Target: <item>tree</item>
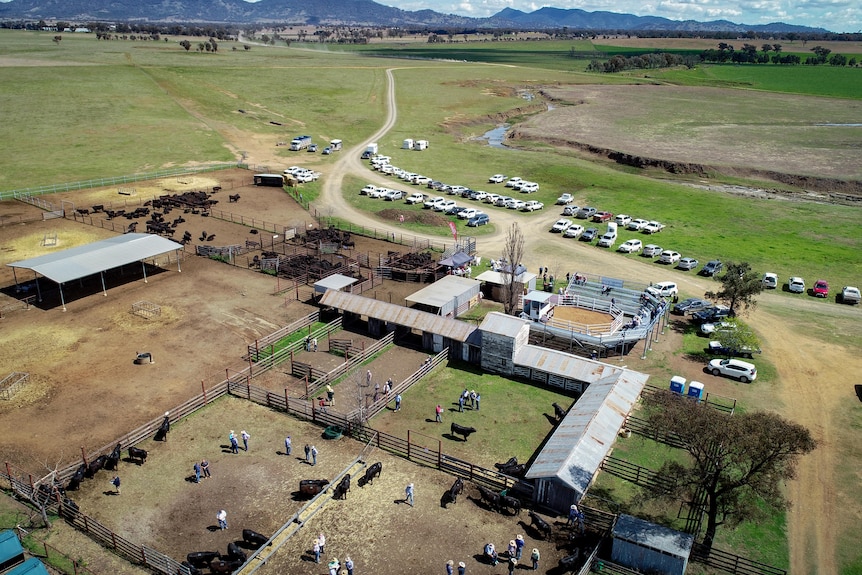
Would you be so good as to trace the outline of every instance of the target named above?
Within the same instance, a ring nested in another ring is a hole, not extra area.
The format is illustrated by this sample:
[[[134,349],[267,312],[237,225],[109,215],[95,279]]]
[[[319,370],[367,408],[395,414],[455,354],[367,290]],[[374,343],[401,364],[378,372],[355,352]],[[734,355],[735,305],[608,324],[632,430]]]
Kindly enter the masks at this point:
[[[62,40],[62,36],[60,35],[55,35],[53,38],[53,42],[57,44],[59,44]]]
[[[525,238],[519,226],[515,221],[507,231],[501,258],[503,262],[503,283],[502,292],[504,309],[505,313],[511,315],[517,306],[518,298],[521,294],[522,289],[516,281],[517,276],[517,269],[523,257],[525,248]]]
[[[185,49],[187,51],[189,51],[191,47],[191,42],[187,40],[183,40],[179,42],[179,45]]]
[[[714,337],[728,353],[729,357],[733,351],[740,352],[758,350],[760,347],[760,340],[749,326],[743,323],[736,318],[728,318],[722,321],[729,327],[718,330],[714,333]]]
[[[661,486],[647,491],[646,496],[664,500],[678,500],[681,495],[692,500],[700,490],[706,499],[707,525],[702,543],[711,548],[718,525],[731,525],[758,517],[761,502],[775,509],[786,509],[788,505],[782,493],[784,482],[793,478],[799,457],[813,450],[817,446],[808,429],[769,412],[726,413],[668,391],[649,395],[645,400],[649,429],[661,435],[672,433],[676,435],[690,458],[684,463],[674,461],[665,463],[659,472],[667,481]]]
[[[753,297],[762,291],[762,284],[760,275],[752,270],[750,265],[746,262],[735,263],[730,261],[726,268],[726,272],[719,280],[722,286],[717,292],[709,291],[705,294],[705,298],[726,303],[730,308],[732,316],[753,307],[757,304]]]

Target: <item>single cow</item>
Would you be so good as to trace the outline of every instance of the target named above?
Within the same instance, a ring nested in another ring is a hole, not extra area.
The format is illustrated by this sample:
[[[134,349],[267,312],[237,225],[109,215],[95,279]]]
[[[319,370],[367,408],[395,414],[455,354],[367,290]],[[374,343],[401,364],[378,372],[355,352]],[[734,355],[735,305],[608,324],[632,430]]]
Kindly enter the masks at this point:
[[[81,481],[84,479],[87,469],[87,465],[81,464],[72,476],[66,488],[68,490],[74,491],[79,489]]]
[[[266,544],[269,538],[259,533],[249,529],[242,529],[242,536],[243,540],[252,547],[258,548]]]
[[[170,430],[170,422],[169,415],[166,413],[154,439],[157,441],[167,441],[167,435]]]
[[[301,495],[309,498],[320,493],[329,483],[329,481],[325,479],[313,479],[309,480],[301,480],[299,486],[299,491]]]
[[[342,499],[346,499],[347,494],[350,490],[350,474],[346,474],[340,482],[333,492],[333,498],[337,500]]]
[[[231,561],[220,559],[212,561],[209,565],[211,573],[216,574],[228,574],[232,573],[241,567],[244,561],[235,560]]]
[[[129,454],[129,460],[137,460],[139,465],[143,465],[147,459],[148,453],[146,450],[132,446],[128,448]]]
[[[526,471],[526,464],[519,464],[509,467],[501,468],[500,471],[503,474],[518,478],[523,477]]]
[[[497,493],[480,485],[481,486],[477,486],[480,493],[481,499],[491,508],[496,511],[499,511],[501,504],[501,496]]]
[[[511,509],[513,515],[519,515],[521,510],[521,505],[520,500],[514,497],[500,495],[500,507],[502,508]]]
[[[376,462],[367,469],[364,475],[363,480],[363,484],[373,483],[374,478],[380,476],[382,469],[382,462]]]
[[[247,559],[247,555],[235,542],[229,542],[227,549],[227,556],[228,560],[233,561],[241,561],[244,563]]]
[[[109,455],[105,464],[105,469],[110,470],[114,470],[116,468],[121,456],[121,444],[117,443],[111,454]]]
[[[463,492],[464,486],[463,480],[459,476],[455,481],[449,491],[453,503],[456,503],[457,499],[457,496]]]
[[[221,558],[221,554],[216,551],[201,551],[187,554],[187,562],[198,568],[202,568],[207,567],[210,562]]]
[[[229,202],[238,202],[240,198],[240,194],[236,194],[232,195],[229,195]]]
[[[452,436],[461,435],[464,437],[464,441],[466,442],[470,434],[475,433],[477,429],[470,427],[462,426],[456,423],[452,422],[450,429]]]
[[[558,404],[555,401],[552,405],[554,409],[555,415],[557,420],[560,421],[564,418],[567,413],[565,409]]]
[[[564,573],[573,572],[579,567],[580,563],[580,551],[576,550],[574,554],[564,557],[559,560],[559,567]]]
[[[518,463],[517,457],[513,456],[507,462],[503,463],[494,463],[494,466],[499,470],[517,465]]]
[[[529,514],[531,521],[531,525],[541,534],[543,539],[549,538],[552,534],[552,529],[550,524],[530,509]]]
[[[96,472],[104,468],[108,458],[106,455],[100,455],[94,460],[89,463],[85,475],[88,478],[93,478]]]

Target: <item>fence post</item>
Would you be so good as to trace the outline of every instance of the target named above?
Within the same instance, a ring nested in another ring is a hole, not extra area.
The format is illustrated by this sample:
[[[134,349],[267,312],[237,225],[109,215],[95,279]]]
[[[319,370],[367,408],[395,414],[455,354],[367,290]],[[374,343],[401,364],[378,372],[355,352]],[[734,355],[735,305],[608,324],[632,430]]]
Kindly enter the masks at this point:
[[[442,441],[438,439],[438,469],[442,469]]]
[[[285,387],[284,392],[286,411],[288,413],[290,413],[289,400],[288,391]]]
[[[204,401],[204,404],[208,403],[207,402],[207,397],[205,385],[204,380],[201,380],[202,393]]]
[[[81,450],[82,458],[84,465],[88,465],[88,461],[86,455],[86,454],[84,446],[81,446]]]
[[[407,456],[408,460],[410,459],[411,449],[411,441],[410,436],[411,432],[409,428],[407,431]]]

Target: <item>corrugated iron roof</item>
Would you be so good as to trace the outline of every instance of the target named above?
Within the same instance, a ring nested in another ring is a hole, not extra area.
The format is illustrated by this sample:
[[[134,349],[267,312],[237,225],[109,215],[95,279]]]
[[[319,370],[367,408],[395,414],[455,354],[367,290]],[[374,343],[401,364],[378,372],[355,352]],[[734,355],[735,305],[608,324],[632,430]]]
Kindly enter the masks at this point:
[[[51,280],[61,284],[165,253],[173,250],[182,249],[181,244],[157,235],[141,233],[129,233],[104,240],[29,259],[6,264],[11,267],[30,269]]]
[[[333,274],[315,283],[314,286],[315,292],[319,293],[328,290],[340,290],[357,282],[358,280],[354,278],[340,274]]]
[[[634,543],[640,546],[660,551],[666,554],[688,559],[694,540],[693,535],[678,531],[625,514],[620,514],[614,527],[613,532],[613,537]]]
[[[503,277],[510,275],[495,271],[489,270],[482,273],[474,279],[498,285],[503,285],[507,282]],[[525,285],[538,276],[536,274],[529,272],[524,272],[515,277],[515,282],[520,283]]]
[[[372,318],[438,335],[456,341],[464,342],[478,329],[475,325],[398,305],[344,292],[329,290],[322,296],[320,304],[341,310],[366,316]]]
[[[439,280],[405,298],[406,302],[417,303],[439,308],[444,306],[453,300],[471,292],[479,293],[480,283],[478,280],[451,275],[447,275]]]
[[[520,331],[531,323],[530,321],[498,312],[492,312],[487,314],[480,326],[481,331],[515,338]]]

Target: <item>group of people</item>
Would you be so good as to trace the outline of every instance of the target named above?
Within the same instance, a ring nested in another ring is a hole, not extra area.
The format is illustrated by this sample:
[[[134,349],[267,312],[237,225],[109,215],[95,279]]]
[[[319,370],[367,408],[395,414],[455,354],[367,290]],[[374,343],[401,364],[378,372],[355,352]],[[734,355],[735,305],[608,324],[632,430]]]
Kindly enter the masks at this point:
[[[523,555],[525,544],[524,535],[518,534],[515,539],[510,540],[506,552],[506,560],[508,567],[509,574],[512,575]],[[494,544],[490,542],[485,544],[483,551],[483,555],[486,561],[495,567],[501,559]],[[533,570],[537,570],[539,565],[540,555],[538,548],[533,548],[530,555]]]
[[[306,337],[305,344],[305,350],[309,352],[318,352],[318,340],[315,336],[314,338],[310,337]]]
[[[332,558],[327,564],[330,575],[354,575],[355,564],[351,558],[347,556],[343,564],[336,558]],[[325,554],[326,538],[322,532],[312,541],[312,553],[315,559],[315,563],[320,563],[321,555]]]
[[[473,390],[469,390],[465,388],[463,392],[458,397],[459,412],[463,412],[465,406],[469,404],[469,407],[478,411],[480,408],[480,394]],[[438,404],[438,413],[442,413],[442,410]]]
[[[211,477],[211,473],[208,460],[204,459],[199,463],[195,462],[193,466],[194,474],[195,478],[194,480],[195,484],[200,483],[201,479],[209,478]]]
[[[585,515],[578,508],[576,504],[571,504],[566,525],[578,529],[581,535],[584,535],[585,531]]]
[[[239,440],[235,434],[234,430],[230,430],[229,436],[228,437],[230,445],[230,449],[232,453],[237,454],[239,449]],[[249,443],[250,435],[245,430],[241,430],[240,437],[243,443],[244,449],[247,452],[249,448]]]

